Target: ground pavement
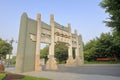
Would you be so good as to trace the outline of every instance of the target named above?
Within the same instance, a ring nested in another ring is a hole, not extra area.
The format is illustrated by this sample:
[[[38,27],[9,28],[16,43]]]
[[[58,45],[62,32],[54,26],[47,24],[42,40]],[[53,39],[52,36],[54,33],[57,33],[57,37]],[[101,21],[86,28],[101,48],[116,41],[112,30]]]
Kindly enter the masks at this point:
[[[120,73],[119,75],[120,71],[120,65],[84,65],[77,67],[66,67],[62,65],[59,65],[59,70],[57,71],[47,71],[43,70],[42,72],[33,72],[35,71],[31,72],[26,72],[21,74],[26,75],[27,75],[39,77],[48,78],[54,80],[120,80]],[[7,70],[5,71],[14,72],[14,67],[10,67],[5,69]],[[111,73],[113,74],[108,74]],[[105,74],[102,74],[103,73]]]
[[[27,75],[39,77],[48,78],[54,80],[120,80],[120,77],[107,76],[99,75],[92,75],[82,74],[70,73],[56,72],[46,71],[42,71],[44,72],[30,72],[24,73],[22,74]]]

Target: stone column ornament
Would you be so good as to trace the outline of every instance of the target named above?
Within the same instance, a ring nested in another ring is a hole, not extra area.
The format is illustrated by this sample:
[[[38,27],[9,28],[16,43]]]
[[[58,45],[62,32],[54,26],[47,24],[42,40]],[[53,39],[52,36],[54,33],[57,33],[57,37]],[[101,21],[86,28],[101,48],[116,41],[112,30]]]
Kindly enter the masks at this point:
[[[40,39],[41,35],[40,37],[41,31],[40,32],[41,28],[41,14],[37,14],[37,32],[36,37],[37,35],[36,40],[36,47],[35,60],[35,71],[41,71],[42,69],[41,63],[40,60]]]
[[[75,57],[75,63],[76,65],[80,65],[81,64],[80,53],[80,48],[78,40],[78,34],[77,30],[74,31],[76,40],[76,45],[77,45],[75,49],[76,56]]]
[[[49,58],[46,65],[46,69],[51,70],[57,70],[58,69],[56,61],[54,57],[54,48],[55,44],[54,37],[54,31],[55,33],[54,29],[55,31],[54,20],[54,15],[52,14],[51,13],[50,18],[51,32],[51,42],[49,46],[49,56],[48,54]]]
[[[82,36],[80,34],[79,37],[78,37],[80,49],[79,48],[80,54],[81,64],[84,64],[84,58],[83,47]]]
[[[66,62],[66,66],[73,66],[74,65],[74,61],[72,55],[72,39],[71,28],[71,24],[69,22],[68,26],[70,39],[69,40],[68,53],[68,58]]]

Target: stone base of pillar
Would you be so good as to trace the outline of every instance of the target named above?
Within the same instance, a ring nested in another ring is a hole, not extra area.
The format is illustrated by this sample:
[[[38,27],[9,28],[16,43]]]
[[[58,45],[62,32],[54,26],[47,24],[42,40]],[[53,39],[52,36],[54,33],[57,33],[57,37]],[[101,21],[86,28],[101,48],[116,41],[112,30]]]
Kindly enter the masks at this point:
[[[57,70],[58,68],[57,63],[53,55],[50,55],[48,60],[46,64],[46,69],[49,70]]]
[[[40,60],[40,56],[38,55],[36,55],[35,60],[35,71],[42,71],[42,66]]]
[[[69,56],[68,60],[66,62],[66,66],[75,66],[75,61],[72,56]]]
[[[81,60],[80,56],[76,56],[75,61],[75,65],[78,66],[83,64],[82,60]]]

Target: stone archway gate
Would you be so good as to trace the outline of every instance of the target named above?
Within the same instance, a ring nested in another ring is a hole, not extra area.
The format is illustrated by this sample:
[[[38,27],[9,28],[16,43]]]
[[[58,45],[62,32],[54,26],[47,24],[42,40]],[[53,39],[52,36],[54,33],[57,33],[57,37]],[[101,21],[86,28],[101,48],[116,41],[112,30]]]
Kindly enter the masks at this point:
[[[65,27],[61,25],[55,21],[54,20],[54,16],[52,13],[50,16],[50,25],[47,24],[42,21],[41,20],[41,15],[39,14],[37,14],[37,18],[38,19],[34,20],[28,17],[26,13],[23,13],[21,17],[20,29],[19,33],[19,37],[17,53],[16,64],[15,69],[17,73],[31,71],[41,71],[42,69],[42,67],[40,61],[40,43],[45,43],[49,44],[49,58],[46,65],[46,69],[51,70],[55,70],[59,67],[57,67],[56,61],[54,57],[54,47],[57,42],[64,42],[68,47],[68,58],[66,62],[67,67],[68,66],[75,65],[79,65],[84,63],[83,50],[82,42],[82,38],[80,34],[79,36],[76,29],[73,34],[72,32],[71,34],[71,24],[69,23],[67,27]],[[76,48],[75,49],[75,53],[76,53],[75,59],[73,59],[72,54],[72,47]]]

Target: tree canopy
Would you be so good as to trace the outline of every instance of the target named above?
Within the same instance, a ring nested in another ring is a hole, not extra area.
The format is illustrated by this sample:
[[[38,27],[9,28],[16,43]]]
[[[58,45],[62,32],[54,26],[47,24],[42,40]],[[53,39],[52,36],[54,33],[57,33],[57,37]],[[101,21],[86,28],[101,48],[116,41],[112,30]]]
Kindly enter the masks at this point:
[[[100,4],[101,7],[104,8],[107,13],[109,13],[109,20],[107,21],[103,21],[107,24],[106,25],[114,29],[115,30],[117,30],[120,34],[120,0],[103,0]]]
[[[47,46],[45,47],[42,49],[41,49],[40,53],[40,57],[43,58],[45,58],[46,61],[48,59],[49,47],[50,46]]]
[[[55,57],[59,63],[65,63],[66,59],[67,61],[68,55],[68,47],[64,45],[66,44],[63,43],[57,43],[59,44],[55,45]]]
[[[0,57],[5,57],[7,55],[5,54],[10,54],[12,51],[12,46],[8,43],[0,38]]]
[[[92,61],[92,60],[95,61],[97,57],[98,58],[101,58],[99,57],[104,58],[114,58],[112,57],[119,59],[120,59],[120,37],[118,36],[118,32],[115,31],[111,33],[103,33],[99,36],[101,37],[97,37],[94,39],[89,41],[84,47],[84,52],[85,60]]]

